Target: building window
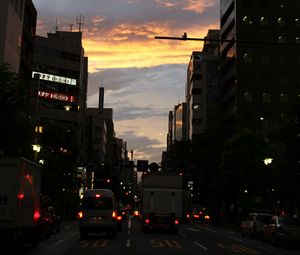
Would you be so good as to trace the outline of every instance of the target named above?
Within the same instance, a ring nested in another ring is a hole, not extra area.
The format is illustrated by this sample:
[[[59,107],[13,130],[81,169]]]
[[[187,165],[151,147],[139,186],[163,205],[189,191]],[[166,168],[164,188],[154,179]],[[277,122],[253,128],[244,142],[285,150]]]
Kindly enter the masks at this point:
[[[202,89],[200,88],[193,88],[192,91],[192,95],[202,95]]]
[[[284,86],[286,86],[288,83],[288,74],[286,73],[281,73],[279,76],[279,85]]]
[[[280,102],[283,103],[287,103],[288,102],[288,98],[287,94],[281,93],[280,96]]]
[[[202,119],[192,119],[192,124],[195,125],[202,125]]]
[[[250,92],[245,92],[244,95],[244,102],[247,103],[252,103],[253,101],[252,93]]]
[[[250,17],[248,16],[244,16],[243,19],[243,23],[246,25],[251,25],[252,23],[252,21]]]
[[[269,25],[269,21],[267,17],[261,17],[260,20],[260,24],[261,26],[265,26]]]
[[[270,72],[262,72],[261,75],[261,79],[262,83],[266,84],[270,84],[271,80],[271,76]]]
[[[286,0],[279,0],[278,3],[278,7],[281,8],[286,8],[287,6]]]
[[[194,104],[193,103],[192,108],[194,111],[199,111],[201,108],[201,104]]]
[[[271,95],[268,93],[262,93],[262,102],[265,103],[271,103]]]
[[[295,26],[300,27],[300,18],[295,18]]]
[[[287,41],[287,40],[286,36],[281,35],[279,36],[278,37],[278,42],[281,43],[286,43]]]
[[[279,26],[285,26],[286,24],[286,19],[281,17],[280,18],[279,17],[277,21]]]
[[[248,63],[246,64],[252,63],[253,59],[252,61],[252,55],[248,53],[246,53],[243,55],[243,59],[244,63]]]
[[[261,57],[261,62],[264,64],[269,64],[270,62],[270,55],[268,54],[262,54]]]

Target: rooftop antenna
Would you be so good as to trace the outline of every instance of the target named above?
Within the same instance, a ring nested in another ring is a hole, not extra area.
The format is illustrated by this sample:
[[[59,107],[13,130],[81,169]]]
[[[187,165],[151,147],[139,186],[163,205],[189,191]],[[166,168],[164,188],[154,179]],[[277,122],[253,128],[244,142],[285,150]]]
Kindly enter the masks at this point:
[[[82,16],[81,14],[78,16],[76,16],[76,22],[78,25],[79,32],[81,32],[82,26],[84,23],[84,16]]]
[[[58,19],[56,17],[56,23],[55,30],[57,33],[58,29]]]

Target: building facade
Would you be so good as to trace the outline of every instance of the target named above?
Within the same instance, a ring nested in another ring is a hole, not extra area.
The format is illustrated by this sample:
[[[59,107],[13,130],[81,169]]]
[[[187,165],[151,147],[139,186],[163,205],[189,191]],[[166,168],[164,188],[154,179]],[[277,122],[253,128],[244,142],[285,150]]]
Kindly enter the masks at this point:
[[[88,59],[84,54],[84,50],[82,44],[82,32],[67,32],[57,31],[54,33],[48,33],[46,37],[36,36],[35,40],[34,57],[34,65],[32,74],[33,82],[37,89],[38,105],[36,117],[38,126],[55,125],[64,126],[68,131],[72,129],[75,133],[74,141],[80,150],[77,156],[77,165],[83,165],[84,126],[85,120],[86,103],[87,93]]]
[[[286,103],[294,101],[300,94],[300,75],[299,71],[300,63],[300,1],[290,1],[282,0],[272,1],[268,0],[252,1],[221,0],[221,36],[223,40],[220,47],[222,62],[221,66],[222,120],[223,125],[232,129],[243,127],[258,129],[263,128],[266,123],[270,124],[280,118],[280,110]]]
[[[203,51],[194,51],[191,56],[187,71],[186,93],[187,115],[187,123],[188,137],[191,141],[201,134],[205,133],[208,129],[216,127],[219,121],[219,43],[219,30],[209,30],[206,38],[211,39],[204,43]]]

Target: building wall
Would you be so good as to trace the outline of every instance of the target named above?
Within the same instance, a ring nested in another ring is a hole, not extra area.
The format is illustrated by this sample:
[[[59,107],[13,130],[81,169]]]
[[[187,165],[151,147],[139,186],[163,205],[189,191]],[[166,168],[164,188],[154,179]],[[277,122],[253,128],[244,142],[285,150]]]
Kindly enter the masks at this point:
[[[18,74],[19,69],[21,49],[22,27],[23,16],[24,8],[24,1],[20,0],[15,1],[7,0],[0,0],[0,25],[1,23],[0,30],[0,66],[4,63],[9,64],[12,71]]]
[[[56,121],[65,123],[73,126],[77,132],[77,140],[81,149],[83,146],[84,117],[86,104],[87,82],[87,57],[84,56],[84,50],[82,46],[82,36],[81,32],[65,32],[57,31],[54,33],[48,33],[47,37],[36,36],[35,42],[34,61],[33,71],[39,75],[37,87],[38,89],[38,114],[37,119],[40,124]],[[78,157],[78,164],[83,164],[83,150]]]
[[[280,110],[286,103],[294,100],[300,93],[299,69],[300,65],[300,51],[298,46],[300,42],[300,1],[276,1],[262,0],[260,1],[221,1],[221,32],[222,38],[231,39],[236,39],[236,42],[225,42],[221,44],[222,66],[222,72],[223,122],[234,128],[239,127],[245,127],[258,129],[263,127],[262,119],[272,121],[280,118]]]

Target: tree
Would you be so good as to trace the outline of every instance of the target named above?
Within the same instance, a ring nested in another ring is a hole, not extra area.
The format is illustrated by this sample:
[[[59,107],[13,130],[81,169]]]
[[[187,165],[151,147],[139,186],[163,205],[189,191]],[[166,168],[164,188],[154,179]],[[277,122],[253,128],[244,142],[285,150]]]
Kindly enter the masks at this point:
[[[0,150],[1,154],[9,156],[25,156],[32,157],[32,149],[31,147],[33,139],[33,125],[30,113],[33,108],[33,106],[29,91],[30,91],[30,85],[21,81],[16,73],[10,71],[8,65],[2,65],[0,68],[0,105],[1,109],[0,130]]]

